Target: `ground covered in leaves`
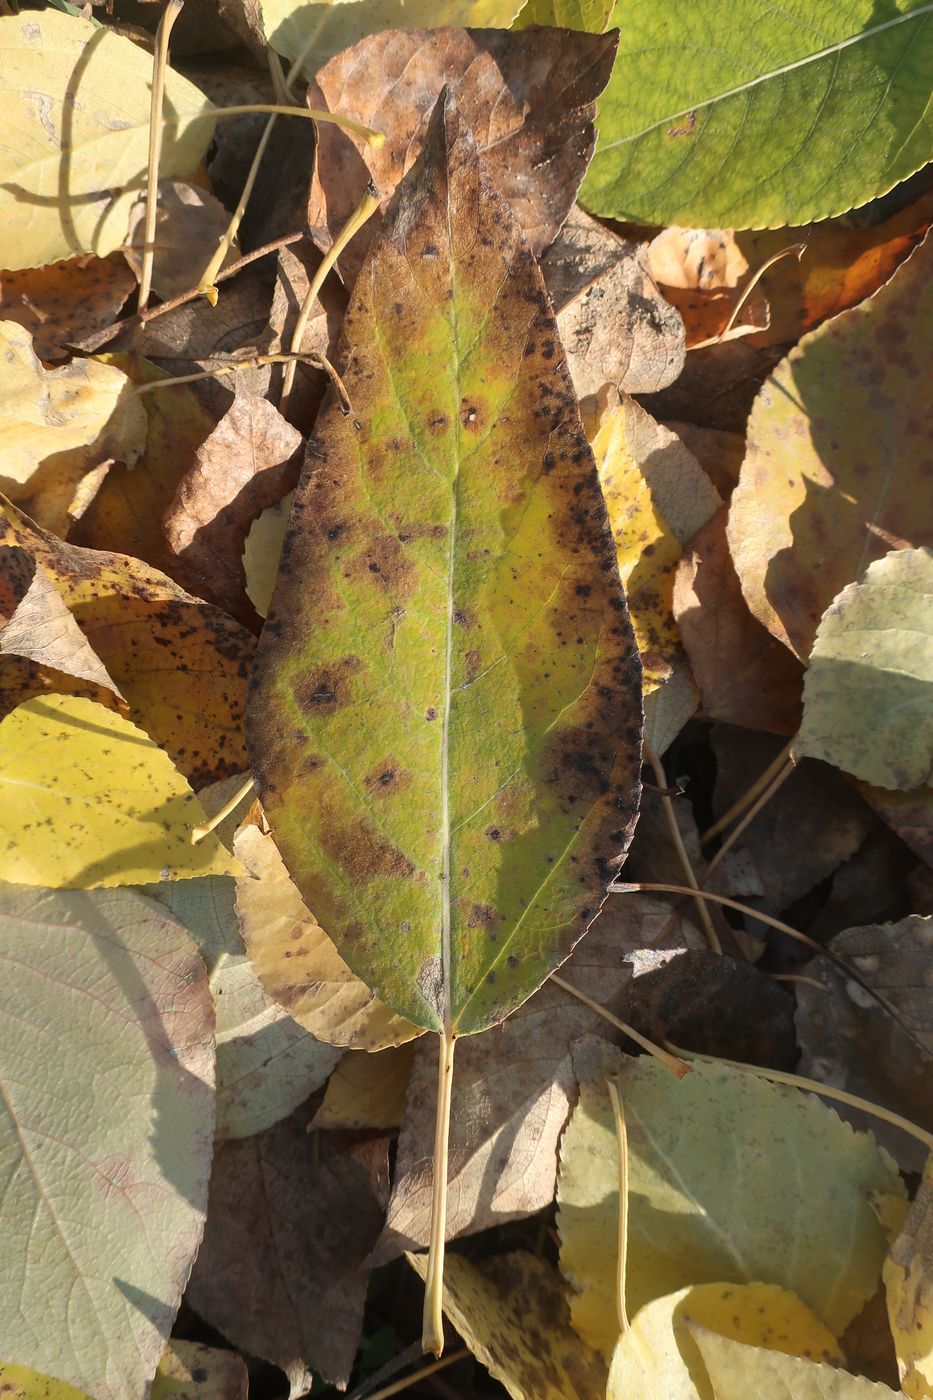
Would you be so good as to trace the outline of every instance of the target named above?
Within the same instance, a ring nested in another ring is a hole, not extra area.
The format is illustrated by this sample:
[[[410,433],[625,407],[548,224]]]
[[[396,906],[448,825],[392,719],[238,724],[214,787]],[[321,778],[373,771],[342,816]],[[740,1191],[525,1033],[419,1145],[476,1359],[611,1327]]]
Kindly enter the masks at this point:
[[[932,238],[929,5],[828,2],[816,22],[744,0],[727,16],[707,0],[355,0],[189,0],[182,13],[146,0],[20,8],[0,2],[0,951],[0,1245],[0,1390],[23,1400],[270,1400],[347,1391],[534,1400],[929,1400],[933,1395],[933,737]],[[429,1368],[420,1350],[435,1157],[438,1030],[457,1039],[447,1178],[446,1356]],[[160,23],[170,54],[150,152],[150,97]]]

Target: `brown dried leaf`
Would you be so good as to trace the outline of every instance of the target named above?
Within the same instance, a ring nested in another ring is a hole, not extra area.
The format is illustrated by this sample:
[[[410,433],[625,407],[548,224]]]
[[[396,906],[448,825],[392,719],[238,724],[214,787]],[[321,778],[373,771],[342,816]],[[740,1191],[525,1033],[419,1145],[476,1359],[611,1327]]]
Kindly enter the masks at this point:
[[[156,225],[151,286],[160,299],[169,300],[199,285],[201,278],[230,222],[230,214],[212,193],[187,182],[165,180],[158,183]],[[125,252],[126,259],[136,276],[141,276],[146,201],[138,201],[131,210]],[[227,253],[222,266],[227,266],[240,256],[235,244]]]
[[[851,978],[827,959],[814,960],[807,973],[820,984],[819,989],[802,982],[797,991],[797,1029],[802,1049],[801,1074],[845,1090],[902,1115],[928,1131],[933,1131],[930,1086],[933,1076],[933,920],[912,915],[896,923],[850,928],[834,938],[829,946],[854,969]],[[906,1171],[921,1171],[927,1153],[915,1138],[860,1110],[841,1105],[836,1110],[861,1130],[870,1129]]]
[[[587,1032],[611,1032],[607,1022],[554,984],[547,983],[504,1023],[480,1035],[463,1038],[457,1053],[455,1110],[450,1132],[448,1187],[448,1237],[469,1234],[533,1213],[551,1202],[555,1189],[558,1141],[568,1116],[573,1093],[572,1043]],[[376,1264],[385,1262],[407,1249],[425,1247],[429,1233],[433,1171],[433,1144],[437,1070],[437,1046],[429,1039],[416,1049],[399,1144],[394,1187],[385,1228],[373,1257]],[[675,918],[662,943],[656,940],[672,914],[667,904],[643,895],[612,896],[560,974],[588,996],[611,1008],[632,975],[625,955],[639,948],[701,946],[704,941],[686,921]]]
[[[273,1362],[287,1372],[293,1397],[312,1385],[312,1370],[343,1389],[349,1376],[360,1335],[369,1270],[363,1265],[378,1233],[382,1217],[364,1169],[332,1146],[327,1135],[307,1133],[307,1109],[301,1110],[258,1136],[220,1144],[212,1169],[205,1235],[188,1289],[187,1299],[203,1318],[238,1347]]]
[[[751,614],[743,597],[726,540],[727,511],[723,509],[696,534],[679,564],[674,584],[673,610],[679,633],[702,697],[705,716],[745,727],[787,735],[795,734],[800,725],[803,667]]]
[[[386,144],[378,151],[330,123],[319,127],[317,167],[309,201],[308,222],[322,246],[328,245],[360,201],[371,178],[386,202],[421,151],[429,118],[441,89],[448,84],[499,193],[507,199],[535,253],[548,246],[567,216],[594,147],[594,103],[609,77],[618,36],[540,29],[521,32],[444,28],[435,30],[394,30],[372,35],[335,56],[319,72],[307,95],[310,106],[337,112],[386,133]],[[351,285],[380,222],[375,215],[351,243],[339,261],[344,280]]]
[[[933,788],[922,787],[909,792],[901,792],[877,787],[861,782],[855,782],[856,788],[875,812],[901,839],[912,850],[929,866],[933,868]]]
[[[67,347],[111,323],[121,310],[136,282],[121,253],[115,252],[104,258],[85,255],[38,268],[0,272],[0,318],[17,322],[32,334],[35,353],[43,361],[57,360],[67,354]]]
[[[269,318],[272,335],[269,345],[269,353],[290,352],[294,329],[315,272],[322,258],[320,251],[308,240],[294,246],[281,249],[278,255],[274,292]],[[337,276],[325,280],[303,334],[300,349],[305,354],[318,353],[331,357],[338,338],[347,304],[347,295]],[[311,433],[328,381],[326,373],[311,362],[299,362],[288,402],[289,419],[305,433]]]
[[[260,514],[296,486],[303,438],[268,400],[259,398],[237,384],[233,405],[196,452],[194,465],[182,479],[163,521],[168,544],[178,557],[183,575],[192,589],[252,626],[259,622],[246,596],[242,555],[250,527]]]
[[[675,420],[667,420],[664,425],[676,434],[696,458],[724,500],[728,500],[738,480],[741,466],[746,450],[745,435],[716,428],[703,427],[696,424]]]
[[[247,675],[253,648],[253,638],[223,612],[190,596],[159,572],[137,560],[118,554],[78,548],[33,525],[14,508],[0,499],[0,544],[18,546],[44,567],[87,640],[128,702],[128,717],[164,749],[195,787],[248,768],[241,725]],[[6,714],[22,701],[51,689],[118,704],[107,692],[47,671],[32,662],[9,656],[0,666],[0,713]]]
[[[733,325],[729,323],[749,274],[749,265],[731,230],[711,230],[671,226],[653,238],[648,249],[648,262],[651,273],[666,298],[683,316],[688,349],[735,338],[766,329],[769,323],[768,303],[759,286],[754,289],[741,307]]]
[[[623,240],[575,205],[564,225],[542,258],[541,266],[558,319],[558,326],[567,362],[578,396],[597,394],[606,384],[629,393],[653,393],[674,381],[683,367],[685,352],[683,325],[679,314],[668,305],[651,276],[643,245]]]

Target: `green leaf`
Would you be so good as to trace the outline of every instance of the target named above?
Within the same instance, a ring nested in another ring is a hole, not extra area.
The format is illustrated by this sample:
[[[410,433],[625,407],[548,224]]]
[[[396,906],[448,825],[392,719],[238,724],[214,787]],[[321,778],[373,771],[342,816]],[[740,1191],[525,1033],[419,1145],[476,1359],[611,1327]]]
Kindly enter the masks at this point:
[[[933,150],[928,81],[933,59],[933,5],[926,0],[894,0],[879,7],[874,0],[825,0],[817,6],[774,6],[767,0],[741,0],[724,10],[718,0],[618,0],[612,20],[621,30],[614,74],[598,108],[599,142],[580,200],[592,212],[649,224],[742,227],[771,227],[828,218],[876,198],[926,164]]]
[[[805,678],[803,719],[794,748],[797,755],[820,758],[868,782],[890,789],[911,789],[930,781],[933,771],[933,549],[895,550],[870,565],[862,581],[846,587],[822,616]]]
[[[690,1284],[709,1282],[771,1282],[796,1294],[838,1337],[876,1289],[886,1246],[885,1232],[870,1204],[871,1195],[905,1195],[895,1164],[869,1134],[855,1132],[818,1099],[724,1066],[699,1064],[681,1081],[654,1060],[595,1055],[588,1042],[575,1058],[581,1077],[581,1098],[563,1139],[558,1194],[562,1270],[579,1292],[572,1305],[575,1324],[591,1344],[611,1348],[618,1333],[614,1296],[618,1224],[618,1162],[615,1130],[605,1082],[606,1070],[618,1062],[629,1144],[629,1213],[627,1299],[630,1318],[645,1304]]]
[[[146,184],[152,57],[130,39],[83,19],[48,11],[0,16],[0,66],[4,75],[0,106],[0,266],[9,269],[39,266],[86,251],[105,256],[125,243],[131,207]],[[213,135],[212,103],[191,82],[170,70],[166,74],[163,145],[159,171],[164,180],[195,173]]]
[[[204,964],[185,930],[153,903],[127,891],[57,893],[0,886],[0,953],[5,968],[0,993],[0,1152],[4,1163],[4,1196],[0,1229],[5,1284],[0,1292],[0,1355],[73,1384],[98,1400],[122,1400],[141,1395],[156,1369],[199,1243],[206,1209],[213,1126],[213,1015]]]
[[[639,668],[602,498],[539,271],[506,205],[491,188],[448,92],[435,109],[423,155],[405,179],[354,289],[338,357],[355,416],[330,399],[317,423],[314,451],[296,493],[279,579],[258,653],[246,723],[253,767],[280,852],[304,900],[351,967],[389,1006],[417,1025],[466,1035],[498,1022],[532,993],[595,918],[630,838],[637,804],[640,730]]]
[[[13,882],[61,889],[124,885],[202,875],[238,874],[240,866],[211,833],[198,846],[191,843],[191,828],[206,821],[204,812],[190,787],[163,750],[135,725],[95,702],[71,696],[50,694],[21,704],[0,723],[0,791],[6,791],[0,811],[0,878]]]
[[[518,30],[534,25],[545,25],[603,34],[608,27],[614,6],[614,0],[529,0],[511,28]]]

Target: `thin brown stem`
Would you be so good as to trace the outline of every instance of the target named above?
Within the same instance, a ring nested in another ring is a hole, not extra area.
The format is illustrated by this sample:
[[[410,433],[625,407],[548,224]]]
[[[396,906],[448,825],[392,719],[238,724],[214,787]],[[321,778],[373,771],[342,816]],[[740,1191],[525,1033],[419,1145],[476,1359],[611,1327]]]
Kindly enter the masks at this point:
[[[555,973],[549,978],[553,983],[572,996],[622,1032],[642,1048],[657,1059],[679,1079],[689,1072],[689,1067],[671,1055],[661,1046],[644,1036],[629,1024],[611,1012],[607,1008],[578,989]]]
[[[208,822],[195,826],[192,830],[190,839],[192,844],[198,844],[211,832],[225,820],[244,801],[256,791],[255,779],[251,775],[228,801]]]
[[[380,1389],[370,1393],[366,1400],[389,1400],[389,1397],[402,1393],[411,1386],[440,1371],[470,1356],[469,1348],[463,1347],[446,1356],[424,1365],[407,1376]]]
[[[789,758],[796,739],[795,735],[743,795],[715,822],[700,837],[701,846],[705,846],[741,815],[770,784]]]
[[[717,339],[722,340],[727,336],[734,326],[742,309],[760,280],[772,266],[785,257],[793,255],[797,257],[798,263],[807,246],[806,241],[785,247],[766,260],[755,272],[749,280],[735,304],[727,322]]]
[[[825,948],[807,935],[785,923],[751,906],[713,892],[660,883],[620,883],[610,886],[610,891],[614,893],[641,892],[646,893],[669,893],[697,897],[735,910],[748,917],[756,919],[817,951],[822,954],[828,953]]]
[[[646,738],[643,746],[645,757],[653,770],[674,847],[688,884],[694,890],[700,889],[682,838],[671,798],[667,794],[668,782],[662,762]],[[697,909],[701,924],[710,947],[715,953],[722,954],[722,947],[708,909],[702,900],[697,899]]]
[[[724,840],[722,845],[712,858],[700,881],[701,885],[706,885],[726,855],[750,824],[771,799],[795,769],[796,761],[791,754],[777,775],[752,804],[738,823]]]
[[[154,256],[157,209],[157,189],[163,130],[162,111],[170,34],[183,8],[184,0],[168,0],[157,29],[154,57],[150,112],[146,204],[138,306],[140,312],[145,309],[150,293]]]
[[[168,117],[163,120],[163,126],[191,123],[200,119],[214,120],[252,114],[274,114],[280,116],[292,116],[335,125],[361,137],[371,147],[377,149],[384,145],[386,135],[352,119],[320,109],[265,103],[255,103],[220,107],[211,107],[202,112],[174,117]]]
[[[132,394],[139,395],[157,390],[237,373],[241,370],[260,367],[273,364],[293,364],[296,359],[309,361],[328,370],[332,369],[327,359],[316,352],[290,353],[261,354],[220,363],[214,368],[147,382],[133,386]],[[343,389],[342,383],[333,371],[339,387],[338,392]]]
[[[629,1329],[626,1301],[626,1277],[628,1222],[628,1145],[626,1124],[622,1102],[615,1077],[610,1077],[607,1082],[616,1130],[618,1151],[619,1193],[619,1221],[616,1292],[617,1313],[621,1333],[626,1333]]]
[[[442,1030],[439,1034],[439,1057],[434,1150],[431,1224],[425,1288],[422,1341],[423,1351],[432,1353],[438,1358],[442,1355],[444,1344],[443,1311],[443,1282],[446,1236],[448,1157],[455,1036]]]

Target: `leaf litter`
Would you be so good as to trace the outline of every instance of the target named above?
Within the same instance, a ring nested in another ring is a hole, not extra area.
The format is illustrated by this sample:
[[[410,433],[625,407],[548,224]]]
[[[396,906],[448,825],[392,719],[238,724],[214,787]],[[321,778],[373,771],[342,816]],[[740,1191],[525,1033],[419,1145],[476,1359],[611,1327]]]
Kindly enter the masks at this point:
[[[618,1154],[601,1067],[619,1064],[628,1129],[628,1339],[665,1397],[926,1395],[931,1385],[928,1220],[927,1026],[931,835],[925,598],[930,496],[920,367],[929,360],[929,182],[925,173],[873,199],[923,158],[921,122],[894,162],[852,124],[891,54],[918,33],[921,7],[837,50],[847,75],[781,180],[755,178],[756,152],[739,141],[720,180],[702,173],[729,129],[735,98],[690,108],[710,77],[688,42],[697,16],[683,15],[683,118],[670,119],[670,74],[633,53],[640,33],[672,34],[650,7],[576,3],[411,6],[224,2],[217,16],[180,22],[165,103],[152,306],[134,316],[134,232],[146,178],[152,38],[52,10],[1,18],[13,78],[3,99],[0,315],[15,371],[0,386],[5,492],[0,549],[0,740],[5,746],[5,906],[20,912],[0,1059],[53,1222],[76,1199],[100,1267],[74,1251],[78,1324],[55,1326],[64,1292],[30,1257],[18,1175],[0,1215],[4,1252],[29,1285],[0,1316],[0,1373],[26,1397],[212,1395],[266,1400],[415,1365],[420,1285],[401,1255],[428,1245],[434,1208],[436,1044],[389,1007],[433,939],[436,744],[465,800],[491,799],[476,843],[448,866],[464,1030],[514,1012],[458,1048],[447,1159],[446,1315],[471,1354],[453,1353],[448,1385],[465,1395],[616,1394]],[[627,790],[604,861],[616,860],[630,837],[640,712],[626,681],[624,724],[605,696],[559,743],[548,727],[571,694],[562,638],[545,630],[555,540],[565,524],[608,544],[605,579],[573,574],[579,692],[606,651],[623,579],[641,656],[650,765],[624,893],[580,870],[582,925],[525,916],[537,843],[563,801],[569,836],[599,807],[611,743],[624,748]],[[251,703],[271,742],[313,760],[340,735],[340,768],[314,790],[295,760],[273,781],[297,813],[291,831],[273,792],[195,845],[190,831],[244,792],[246,686],[258,634],[309,697],[351,696],[340,724],[292,725],[264,694]],[[267,52],[264,31],[294,63],[288,96],[380,128],[382,146],[323,122],[277,121],[213,308],[193,291],[243,186],[266,115],[215,122],[214,104],[285,98],[281,80],[240,66]],[[301,350],[330,358],[351,394],[346,419],[322,369],[303,362],[284,401],[283,367],[256,358],[288,351],[320,260],[375,177],[383,209],[343,251],[309,315]],[[696,1062],[681,1081],[633,1052],[627,1033],[819,1081],[827,1100]],[[447,615],[451,659],[481,702],[447,729],[404,708],[436,674]],[[663,1148],[702,1207],[689,1240],[650,1213],[664,1173],[644,1165],[671,1120],[686,1141]],[[443,561],[427,463],[458,478],[450,611],[426,571]],[[536,933],[510,967],[483,961],[508,900]],[[770,16],[775,52],[794,50],[791,86],[825,73],[807,31],[793,36]],[[815,88],[769,121],[759,147],[773,172]],[[339,956],[388,915],[397,923],[378,972]],[[907,121],[917,45],[886,92],[881,124]],[[843,132],[855,159],[814,195],[821,146]],[[721,92],[746,82],[741,25],[721,40]],[[785,1114],[787,1128],[720,1210],[714,1198]],[[557,1248],[560,1235],[583,1197],[596,1211],[592,1246]],[[721,1312],[768,1291],[763,1331],[729,1330]],[[322,552],[349,576],[308,569],[295,542],[343,526]],[[514,554],[493,588],[481,555],[495,521]],[[419,860],[375,893],[380,840]],[[322,879],[357,886],[358,919],[321,897]],[[314,880],[292,881],[296,834],[322,857]],[[627,108],[656,124],[613,145],[623,83]],[[592,216],[614,189],[625,170],[624,224]],[[143,1260],[138,1212],[173,1241]],[[68,1183],[40,1165],[53,1138],[66,1144]],[[360,793],[352,823],[332,805],[343,781]],[[455,317],[436,303],[450,246]],[[354,655],[380,680],[319,670]],[[823,197],[864,208],[811,224]],[[777,92],[763,73],[748,88],[749,112]],[[344,494],[361,449],[368,499]],[[469,229],[492,240],[465,277]],[[425,136],[446,81],[443,140]],[[293,652],[279,639],[289,608],[300,617]],[[531,332],[541,362],[513,371]],[[22,1058],[24,1014],[43,1053]],[[96,1148],[120,1124],[120,1162]],[[705,893],[738,906],[699,918]],[[783,226],[743,231],[751,211]],[[524,417],[531,383],[550,389]],[[659,186],[639,184],[650,151]],[[429,214],[450,200],[450,231]],[[801,1331],[808,1304],[825,1331]],[[508,630],[523,615],[533,648]]]

